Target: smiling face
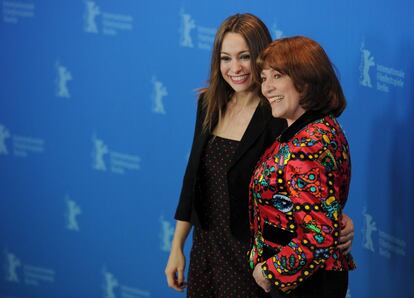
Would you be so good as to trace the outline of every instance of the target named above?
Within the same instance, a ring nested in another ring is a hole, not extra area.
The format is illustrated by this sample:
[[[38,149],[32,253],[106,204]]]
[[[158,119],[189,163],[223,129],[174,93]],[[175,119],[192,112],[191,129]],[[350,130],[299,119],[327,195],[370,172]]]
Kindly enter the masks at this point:
[[[261,87],[262,93],[267,99],[271,105],[273,117],[286,119],[289,126],[299,118],[306,111],[300,105],[301,94],[296,89],[292,80],[289,76],[271,68],[264,68],[261,73]]]
[[[236,92],[241,92],[248,91],[252,84],[251,63],[251,55],[247,44],[241,34],[229,32],[224,37],[220,53],[220,68],[221,74],[224,79],[231,87]]]

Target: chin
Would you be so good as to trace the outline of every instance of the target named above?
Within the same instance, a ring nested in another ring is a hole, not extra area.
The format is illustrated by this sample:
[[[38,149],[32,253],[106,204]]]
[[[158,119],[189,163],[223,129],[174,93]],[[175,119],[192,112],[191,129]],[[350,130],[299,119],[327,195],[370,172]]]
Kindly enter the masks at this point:
[[[246,86],[244,85],[240,86],[242,85],[238,85],[234,86],[233,84],[232,89],[236,92],[244,92],[248,91],[250,86],[246,85]]]
[[[280,118],[281,116],[281,114],[279,110],[277,109],[274,108],[276,107],[271,106],[271,110],[272,108],[271,112],[272,116],[276,118]]]

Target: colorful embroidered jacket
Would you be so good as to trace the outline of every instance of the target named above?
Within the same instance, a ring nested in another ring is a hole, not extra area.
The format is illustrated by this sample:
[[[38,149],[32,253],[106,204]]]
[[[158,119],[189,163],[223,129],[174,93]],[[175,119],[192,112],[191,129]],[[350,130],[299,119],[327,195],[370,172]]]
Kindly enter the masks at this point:
[[[339,240],[341,214],[348,195],[350,179],[350,159],[347,141],[340,126],[334,117],[307,112],[285,130],[285,131],[264,154],[256,167],[250,183],[250,226],[253,237],[249,260],[252,269],[259,263],[263,262],[262,269],[269,280],[282,291],[289,292],[318,269],[333,270],[350,270],[355,268],[352,257],[343,255],[337,247]]]

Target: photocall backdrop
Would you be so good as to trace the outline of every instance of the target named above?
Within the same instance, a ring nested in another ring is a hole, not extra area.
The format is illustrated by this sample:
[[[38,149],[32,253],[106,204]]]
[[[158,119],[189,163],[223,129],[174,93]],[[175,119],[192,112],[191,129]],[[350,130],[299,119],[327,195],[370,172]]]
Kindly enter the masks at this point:
[[[100,297],[104,298],[185,297],[167,288],[164,273],[175,222],[173,218],[193,136],[197,88],[205,86],[209,70],[211,48],[217,27],[228,16],[238,12],[251,12],[265,21],[275,38],[296,35],[308,36],[320,42],[336,66],[348,101],[348,107],[340,119],[350,143],[353,164],[351,191],[345,212],[351,216],[355,225],[353,252],[359,268],[351,274],[347,297],[414,297],[413,278],[413,233],[414,105],[414,33],[413,2],[408,0],[384,1],[230,1],[209,0],[204,1],[72,0],[1,0],[0,40],[0,298],[53,297]]]

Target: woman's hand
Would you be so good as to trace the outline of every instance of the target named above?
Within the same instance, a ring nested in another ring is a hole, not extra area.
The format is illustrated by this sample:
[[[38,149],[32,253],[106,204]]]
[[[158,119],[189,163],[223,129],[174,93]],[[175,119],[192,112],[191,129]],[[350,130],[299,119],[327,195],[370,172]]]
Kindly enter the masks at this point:
[[[257,284],[266,292],[270,292],[271,288],[271,282],[267,279],[265,278],[264,273],[261,267],[261,265],[264,263],[260,263],[256,265],[253,272],[253,276]]]
[[[186,288],[187,284],[185,281],[184,273],[186,260],[183,251],[184,244],[189,233],[191,229],[191,224],[188,222],[177,220],[174,235],[172,242],[172,247],[167,264],[165,270],[168,286],[180,292],[181,292]]]
[[[177,248],[171,250],[165,271],[166,276],[167,280],[168,286],[180,292],[181,292],[185,289],[186,285],[184,274],[185,266],[185,257],[181,249]]]
[[[346,215],[347,214],[342,214],[341,228],[339,241],[340,243],[337,248],[340,248],[344,254],[348,254],[351,251],[352,247],[352,243],[354,236],[354,226],[351,218]]]

